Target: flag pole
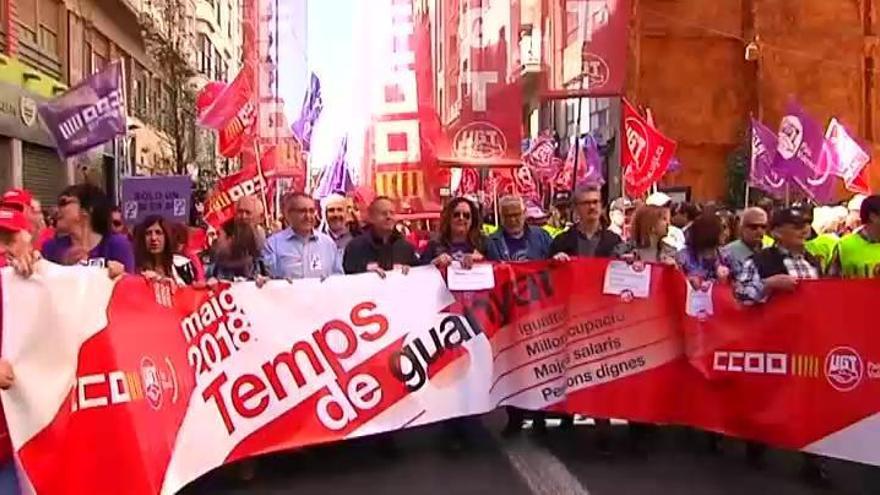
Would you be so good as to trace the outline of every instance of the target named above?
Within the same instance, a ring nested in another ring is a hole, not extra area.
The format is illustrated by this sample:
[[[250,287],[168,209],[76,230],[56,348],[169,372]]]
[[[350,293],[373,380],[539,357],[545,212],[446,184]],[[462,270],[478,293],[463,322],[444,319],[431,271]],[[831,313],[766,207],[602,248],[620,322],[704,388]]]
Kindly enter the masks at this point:
[[[255,159],[261,186],[260,197],[263,208],[264,223],[266,228],[270,228],[268,206],[266,190],[267,188],[266,180],[263,174],[262,165],[262,158],[260,152],[259,142],[255,138],[254,143]]]
[[[744,204],[744,208],[748,208],[750,203],[750,189],[751,189],[748,183],[746,183],[745,187]]]

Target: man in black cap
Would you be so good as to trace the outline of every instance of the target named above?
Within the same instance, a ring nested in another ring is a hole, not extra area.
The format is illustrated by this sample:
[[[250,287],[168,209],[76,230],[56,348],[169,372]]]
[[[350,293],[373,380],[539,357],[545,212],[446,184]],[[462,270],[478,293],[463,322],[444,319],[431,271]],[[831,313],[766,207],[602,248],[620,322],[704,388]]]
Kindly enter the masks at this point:
[[[805,244],[811,234],[812,215],[808,209],[788,207],[777,211],[773,216],[772,228],[776,244],[753,255],[751,259],[746,261],[737,277],[735,288],[736,297],[745,304],[763,303],[775,292],[793,292],[801,279],[819,279],[823,274],[820,261],[806,251]]]
[[[758,252],[746,261],[737,275],[735,283],[735,296],[746,305],[766,302],[775,292],[794,292],[800,280],[809,279],[817,279],[823,276],[821,261],[805,250],[805,245],[811,234],[812,215],[810,210],[802,207],[786,207],[775,212],[771,224],[776,244]],[[801,474],[808,482],[825,487],[831,483],[819,457],[804,453]],[[748,462],[754,466],[761,466],[766,448],[763,444],[748,442],[746,452]]]

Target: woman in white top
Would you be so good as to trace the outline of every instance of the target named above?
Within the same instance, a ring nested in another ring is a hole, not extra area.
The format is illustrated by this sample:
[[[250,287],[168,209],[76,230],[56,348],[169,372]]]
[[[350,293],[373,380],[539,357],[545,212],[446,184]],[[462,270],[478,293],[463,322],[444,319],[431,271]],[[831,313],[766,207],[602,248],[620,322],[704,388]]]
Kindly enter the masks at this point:
[[[189,285],[196,281],[196,272],[191,262],[187,257],[174,253],[170,227],[162,216],[154,215],[148,217],[135,228],[134,235],[136,272],[143,275],[149,279],[169,278],[179,285]]]

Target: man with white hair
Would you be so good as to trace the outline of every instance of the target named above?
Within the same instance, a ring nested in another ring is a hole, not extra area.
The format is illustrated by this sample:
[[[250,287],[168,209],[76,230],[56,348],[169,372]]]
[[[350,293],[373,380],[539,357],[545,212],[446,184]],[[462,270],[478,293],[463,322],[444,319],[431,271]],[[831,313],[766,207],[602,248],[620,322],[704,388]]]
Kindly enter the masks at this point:
[[[517,261],[542,260],[548,258],[551,242],[551,237],[543,228],[526,224],[525,207],[521,197],[511,195],[499,198],[499,209],[501,220],[501,229],[489,236],[487,244],[487,256],[488,260],[506,262]]]
[[[551,237],[543,228],[526,224],[525,206],[522,197],[510,195],[502,197],[498,200],[501,225],[500,229],[487,238],[486,257],[490,261],[507,262],[542,260],[549,257],[551,242]],[[508,422],[502,433],[506,436],[510,436],[521,431],[526,411],[513,407],[507,407]],[[547,432],[543,413],[534,414],[534,431],[542,434]]]
[[[342,254],[349,243],[359,232],[353,232],[348,219],[348,201],[344,196],[337,194],[332,194],[322,199],[321,203],[323,208],[323,229],[335,242],[341,254]]]
[[[258,247],[261,251],[265,246],[267,234],[265,228],[260,224],[264,216],[264,209],[261,201],[256,195],[250,195],[241,198],[237,203],[235,211],[236,219],[240,220],[253,228],[256,236]]]
[[[757,207],[749,207],[742,213],[741,217],[740,238],[722,247],[722,254],[729,259],[733,260],[739,264],[743,264],[747,260],[762,249],[763,239],[768,230],[768,225],[769,221],[768,216],[764,209]]]

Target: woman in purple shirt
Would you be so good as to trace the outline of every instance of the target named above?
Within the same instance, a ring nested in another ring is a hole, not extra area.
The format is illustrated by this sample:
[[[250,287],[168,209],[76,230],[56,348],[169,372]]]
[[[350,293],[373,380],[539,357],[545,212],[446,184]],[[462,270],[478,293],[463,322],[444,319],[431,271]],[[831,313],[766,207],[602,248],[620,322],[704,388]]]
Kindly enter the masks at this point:
[[[131,243],[125,236],[111,232],[111,213],[112,205],[104,192],[93,184],[78,184],[69,187],[60,194],[58,201],[56,237],[46,242],[41,249],[43,257],[55,263],[66,265],[81,265],[107,267],[113,273],[134,273],[134,257]]]
[[[454,261],[460,261],[465,268],[472,266],[474,262],[483,260],[485,251],[485,240],[482,234],[480,223],[479,211],[476,205],[466,198],[458,197],[451,200],[444,209],[441,218],[440,233],[438,237],[429,241],[425,250],[421,256],[421,264],[426,265],[431,263],[441,268],[446,267]]]

